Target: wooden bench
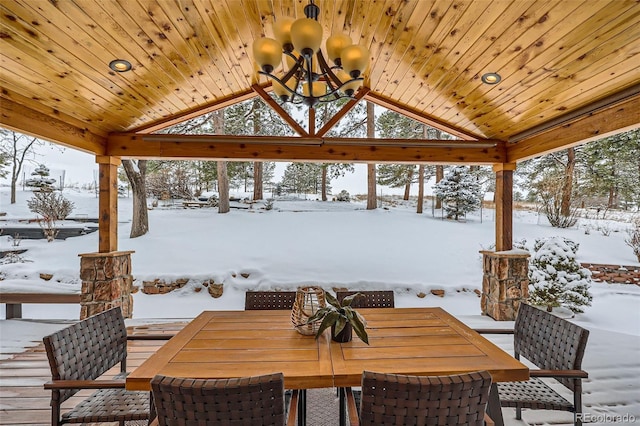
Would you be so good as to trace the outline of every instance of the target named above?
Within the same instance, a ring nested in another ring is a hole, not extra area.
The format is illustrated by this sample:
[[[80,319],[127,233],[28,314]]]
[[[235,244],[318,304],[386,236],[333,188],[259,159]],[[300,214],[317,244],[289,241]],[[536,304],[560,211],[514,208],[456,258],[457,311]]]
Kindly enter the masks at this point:
[[[6,319],[22,318],[22,303],[41,304],[49,304],[53,303],[60,304],[80,304],[80,293],[18,293],[14,292],[10,293],[6,292],[0,292],[0,303],[6,303]]]
[[[189,208],[200,208],[205,207],[211,205],[207,202],[193,201],[183,201],[182,205],[184,209]]]

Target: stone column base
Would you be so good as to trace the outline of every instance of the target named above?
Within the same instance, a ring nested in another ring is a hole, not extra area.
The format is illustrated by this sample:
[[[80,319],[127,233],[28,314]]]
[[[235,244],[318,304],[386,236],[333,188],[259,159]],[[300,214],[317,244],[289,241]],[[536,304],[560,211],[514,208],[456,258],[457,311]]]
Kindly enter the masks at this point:
[[[83,319],[116,306],[120,306],[124,317],[129,319],[132,315],[133,301],[131,293],[133,278],[131,274],[131,255],[134,251],[122,251],[118,252],[81,254],[80,276],[82,280],[81,295],[81,309],[80,318]]]
[[[500,321],[510,321],[515,320],[520,303],[528,298],[528,288],[529,284],[528,273],[528,263],[529,253],[522,250],[510,250],[501,252],[481,251],[483,258],[483,279],[481,301],[482,313]]]

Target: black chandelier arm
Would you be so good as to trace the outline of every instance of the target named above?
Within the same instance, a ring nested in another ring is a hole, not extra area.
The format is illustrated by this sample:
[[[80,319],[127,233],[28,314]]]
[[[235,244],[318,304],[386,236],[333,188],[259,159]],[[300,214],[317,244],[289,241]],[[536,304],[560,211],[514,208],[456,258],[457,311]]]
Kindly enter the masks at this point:
[[[342,86],[344,83],[340,81],[338,77],[333,72],[331,67],[327,63],[320,49],[317,54],[319,65],[323,75],[325,76],[325,80],[331,89],[333,89],[333,83],[338,87]]]
[[[284,53],[286,53],[290,56],[296,61],[293,67],[279,80],[277,81],[285,83],[282,85],[285,85],[289,81],[291,77],[297,73],[302,67],[303,71],[304,69],[302,66],[304,59],[303,57],[297,58],[293,55],[286,52]],[[273,78],[271,74],[265,74],[269,76]],[[299,77],[298,80],[300,80]]]
[[[294,97],[304,97],[304,96],[295,91],[288,87],[285,82],[284,77],[281,79],[272,74],[259,70],[258,73],[274,80],[278,83],[287,91]]]

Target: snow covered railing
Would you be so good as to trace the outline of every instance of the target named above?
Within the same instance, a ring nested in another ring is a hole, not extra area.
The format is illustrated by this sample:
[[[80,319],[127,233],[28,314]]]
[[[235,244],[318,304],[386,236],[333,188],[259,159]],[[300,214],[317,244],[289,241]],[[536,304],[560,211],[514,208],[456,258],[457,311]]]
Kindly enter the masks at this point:
[[[22,318],[22,303],[43,304],[61,304],[65,303],[72,304],[80,304],[80,293],[20,293],[14,292],[10,293],[6,292],[0,292],[0,303],[6,303],[6,319],[11,319]]]

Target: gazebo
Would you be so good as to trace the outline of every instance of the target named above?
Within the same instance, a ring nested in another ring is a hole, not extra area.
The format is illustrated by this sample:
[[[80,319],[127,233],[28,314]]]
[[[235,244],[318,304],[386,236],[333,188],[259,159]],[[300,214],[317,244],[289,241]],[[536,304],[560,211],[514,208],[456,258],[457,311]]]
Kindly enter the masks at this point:
[[[257,72],[251,50],[255,39],[274,36],[274,24],[286,17],[303,18],[307,0],[142,0],[138,2],[107,0],[18,1],[2,2],[0,126],[94,154],[100,170],[99,245],[96,252],[82,256],[81,276],[88,288],[106,280],[124,293],[114,302],[127,305],[130,296],[124,287],[131,270],[129,253],[117,251],[117,168],[122,158],[155,159],[159,158],[389,163],[476,164],[492,165],[496,175],[496,251],[485,255],[484,311],[497,319],[511,319],[519,299],[523,256],[512,250],[512,175],[518,162],[640,126],[640,4],[634,0],[577,0],[550,2],[539,0],[402,0],[315,0],[321,11],[317,19],[326,35],[342,31],[356,44],[367,48],[370,62],[359,88],[343,109],[324,127],[316,129],[313,109],[309,109],[307,127],[298,125],[270,95],[275,84]],[[289,138],[251,136],[158,134],[165,127],[257,96],[262,98],[291,125],[297,135]],[[457,140],[407,140],[330,138],[325,135],[357,102],[369,101],[456,136]],[[123,59],[132,66],[119,68],[111,61]]]

